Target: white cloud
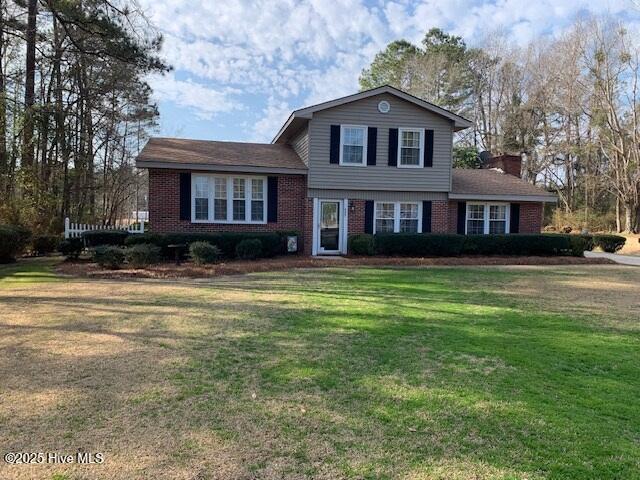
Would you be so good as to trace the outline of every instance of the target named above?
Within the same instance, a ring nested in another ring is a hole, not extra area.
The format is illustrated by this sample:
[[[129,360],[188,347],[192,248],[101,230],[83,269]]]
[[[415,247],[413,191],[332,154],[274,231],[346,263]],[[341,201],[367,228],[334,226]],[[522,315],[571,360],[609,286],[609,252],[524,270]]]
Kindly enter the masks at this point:
[[[182,81],[176,79],[172,74],[164,76],[160,76],[150,79],[150,83],[154,91],[154,96],[160,100],[168,100],[180,106],[185,107],[194,112],[198,117],[208,120],[212,119],[215,114],[220,113],[225,113],[242,109],[242,104],[230,98],[232,94],[238,92],[232,89],[216,90],[196,83],[190,80]]]
[[[630,0],[562,0],[501,0],[497,1],[461,0],[394,0],[390,1],[340,0],[241,0],[195,2],[191,0],[141,0],[149,18],[165,35],[163,55],[183,80],[168,76],[153,83],[158,98],[184,107],[207,120],[220,113],[228,114],[223,123],[239,125],[247,120],[246,116],[241,120],[231,113],[243,108],[256,116],[253,128],[243,129],[256,138],[270,139],[290,110],[291,105],[296,108],[354,92],[358,87],[357,79],[361,71],[388,42],[400,38],[419,43],[428,29],[438,27],[464,37],[468,44],[478,43],[488,32],[503,28],[516,46],[542,34],[561,32],[580,12],[620,14],[631,11]],[[636,11],[634,18],[640,22],[640,13]]]
[[[262,113],[262,117],[253,127],[253,140],[257,142],[270,142],[279,129],[285,122],[293,109],[285,102],[278,101],[273,98],[270,98],[266,107]]]

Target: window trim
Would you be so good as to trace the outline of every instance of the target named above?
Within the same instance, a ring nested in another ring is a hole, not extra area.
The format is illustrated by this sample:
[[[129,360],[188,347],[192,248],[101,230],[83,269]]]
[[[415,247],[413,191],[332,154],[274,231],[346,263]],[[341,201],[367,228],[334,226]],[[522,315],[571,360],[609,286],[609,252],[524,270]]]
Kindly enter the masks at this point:
[[[345,124],[340,126],[340,134],[339,157],[339,166],[356,167],[367,167],[367,156],[368,134],[368,126],[362,125]],[[362,163],[343,163],[343,154],[344,140],[345,136],[344,131],[345,128],[357,128],[363,130],[363,150]]]
[[[469,218],[469,205],[481,205],[484,207],[483,218],[483,235],[488,235],[490,230],[490,206],[505,206],[505,234],[510,234],[510,203],[504,202],[467,202],[465,210],[465,235],[468,235],[468,221],[472,219]]]
[[[411,127],[398,128],[397,162],[397,168],[424,168],[425,131],[423,128]],[[402,141],[402,136],[403,132],[418,132],[420,136],[419,165],[401,165]]]
[[[403,200],[395,201],[387,201],[382,200],[374,202],[373,229],[373,234],[377,233],[376,229],[378,206],[378,204],[394,204],[394,215],[393,219],[394,223],[394,228],[393,233],[400,233],[400,204],[412,204],[417,205],[417,233],[423,233],[422,222],[422,201]],[[387,234],[392,232],[383,232]]]
[[[268,182],[266,176],[257,176],[237,175],[199,173],[191,175],[191,223],[218,224],[267,224],[267,214]],[[208,218],[205,220],[195,220],[195,190],[196,178],[207,178],[208,188]],[[245,180],[245,220],[233,220],[233,179],[241,178]],[[214,206],[215,194],[215,178],[224,178],[226,182],[227,220],[215,220]],[[263,188],[263,221],[258,221],[251,220],[252,182],[250,182],[255,179],[262,180]]]

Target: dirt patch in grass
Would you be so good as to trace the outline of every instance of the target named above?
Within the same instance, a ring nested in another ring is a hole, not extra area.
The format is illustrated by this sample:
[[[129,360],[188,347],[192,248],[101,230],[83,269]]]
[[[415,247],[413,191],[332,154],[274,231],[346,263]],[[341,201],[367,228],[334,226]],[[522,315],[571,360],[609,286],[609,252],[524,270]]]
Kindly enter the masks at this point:
[[[598,265],[615,264],[611,260],[599,258],[561,257],[504,256],[478,257],[479,256],[457,257],[417,258],[391,257],[341,257],[331,258],[292,256],[261,260],[224,262],[212,265],[200,266],[190,262],[185,262],[179,265],[172,263],[164,263],[140,269],[132,269],[106,270],[94,263],[84,262],[63,262],[57,268],[57,272],[61,274],[82,277],[118,279],[135,278],[206,278],[227,275],[277,271],[298,268],[355,267],[362,266],[385,267],[401,266],[406,267],[437,266],[490,266],[523,265]]]

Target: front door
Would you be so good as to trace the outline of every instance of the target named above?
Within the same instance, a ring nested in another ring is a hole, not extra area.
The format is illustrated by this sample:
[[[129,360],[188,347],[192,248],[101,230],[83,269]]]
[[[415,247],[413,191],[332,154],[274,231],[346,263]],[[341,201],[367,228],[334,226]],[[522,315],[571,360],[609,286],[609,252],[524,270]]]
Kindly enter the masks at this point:
[[[326,254],[333,254],[340,253],[341,249],[341,234],[340,230],[341,220],[340,216],[341,210],[341,201],[333,200],[319,200],[319,227],[318,231],[319,235],[318,252]]]

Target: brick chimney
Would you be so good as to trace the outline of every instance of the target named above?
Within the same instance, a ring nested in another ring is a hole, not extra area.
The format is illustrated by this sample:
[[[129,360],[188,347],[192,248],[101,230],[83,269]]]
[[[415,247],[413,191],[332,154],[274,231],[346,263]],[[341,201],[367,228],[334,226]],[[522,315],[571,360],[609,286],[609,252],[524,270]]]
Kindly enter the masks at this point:
[[[520,155],[512,155],[504,154],[488,158],[483,164],[481,168],[487,169],[494,168],[498,168],[502,170],[506,173],[521,178],[522,161]]]

